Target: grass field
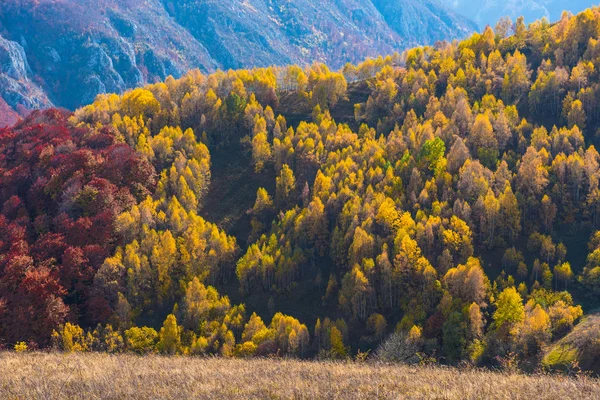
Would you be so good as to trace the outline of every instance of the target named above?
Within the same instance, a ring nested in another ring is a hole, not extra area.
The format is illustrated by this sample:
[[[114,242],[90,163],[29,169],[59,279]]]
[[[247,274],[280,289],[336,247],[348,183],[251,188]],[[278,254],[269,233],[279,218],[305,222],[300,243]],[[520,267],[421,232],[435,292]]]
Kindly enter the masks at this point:
[[[530,376],[475,370],[462,371],[448,368],[428,367],[411,367],[396,365],[290,361],[284,360],[259,360],[207,359],[178,357],[166,358],[155,356],[139,357],[127,355],[85,354],[70,355],[38,353],[19,354],[0,352],[0,399],[185,399],[190,398],[213,399],[263,399],[268,398],[303,399],[405,399],[583,399],[600,398],[600,380],[585,377],[579,378],[540,375]]]

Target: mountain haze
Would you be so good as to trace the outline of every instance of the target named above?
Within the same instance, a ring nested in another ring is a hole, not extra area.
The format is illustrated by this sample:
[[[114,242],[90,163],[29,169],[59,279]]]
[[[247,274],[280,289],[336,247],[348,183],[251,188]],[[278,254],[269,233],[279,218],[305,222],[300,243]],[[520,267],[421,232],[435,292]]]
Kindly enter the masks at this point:
[[[443,4],[472,19],[482,28],[488,25],[494,26],[500,17],[507,16],[514,20],[522,15],[527,23],[529,23],[544,17],[550,21],[556,21],[560,19],[564,9],[572,13],[577,13],[587,8],[598,4],[598,1],[586,0],[572,0],[568,1],[558,0],[507,0],[503,1],[497,0],[440,0]]]
[[[246,68],[295,63],[304,64],[321,61],[334,68],[369,57],[392,53],[416,45],[463,37],[476,29],[475,24],[431,0],[423,2],[408,0],[393,2],[354,0],[319,1],[249,0],[218,1],[198,0],[123,0],[61,0],[6,0],[0,10],[0,100],[0,104],[7,103],[12,111],[23,111],[55,105],[72,109],[91,102],[100,93],[121,93],[126,89],[164,80],[169,74],[178,77],[190,69],[197,68],[204,72],[211,72],[217,69]]]

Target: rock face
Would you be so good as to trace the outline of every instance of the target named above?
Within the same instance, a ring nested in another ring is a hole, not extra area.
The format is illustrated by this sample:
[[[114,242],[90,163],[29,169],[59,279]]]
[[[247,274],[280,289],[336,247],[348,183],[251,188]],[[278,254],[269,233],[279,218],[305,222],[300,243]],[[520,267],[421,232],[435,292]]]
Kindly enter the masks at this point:
[[[10,78],[18,80],[26,76],[31,72],[23,48],[18,43],[9,41],[1,37],[0,38],[0,72]]]
[[[475,24],[444,7],[436,0],[325,0],[227,0],[4,0],[0,12],[0,96],[12,109],[21,111],[54,105],[72,109],[91,102],[100,93],[113,92],[120,93],[129,88],[163,80],[169,75],[177,76],[194,67],[206,72],[222,69],[288,64],[292,63],[305,64],[320,60],[337,69],[347,62],[356,62],[370,56],[386,54],[419,44],[429,44],[438,40],[462,37],[476,29]]]
[[[17,109],[19,106],[28,109],[43,108],[51,105],[44,92],[34,83],[30,80],[31,72],[24,49],[17,43],[6,39],[0,36],[0,113],[7,114],[0,118],[0,125],[3,125],[1,120],[10,121],[14,120],[8,117],[9,110]]]
[[[59,2],[51,0],[7,0],[0,10],[0,30],[5,38],[4,42],[15,43],[10,46],[0,44],[0,48],[8,49],[14,61],[2,70],[2,78],[10,77],[21,82],[27,78],[34,79],[53,104],[72,109],[92,101],[98,93],[113,92],[119,93],[129,88],[139,86],[146,83],[164,80],[169,75],[179,75],[194,66],[205,71],[213,71],[217,66],[204,47],[186,31],[175,24],[158,1],[122,0],[66,0]],[[27,109],[38,108],[44,105],[2,94],[3,99],[13,108],[23,106]],[[15,79],[10,75],[10,71],[20,71]]]
[[[530,22],[545,17],[552,22],[560,19],[563,10],[567,10],[573,13],[577,13],[598,4],[598,1],[586,0],[489,0],[484,1],[478,0],[440,0],[443,4],[474,20],[482,28],[488,25],[494,26],[499,19],[504,16],[508,16],[513,20],[520,16],[524,17],[526,22]]]

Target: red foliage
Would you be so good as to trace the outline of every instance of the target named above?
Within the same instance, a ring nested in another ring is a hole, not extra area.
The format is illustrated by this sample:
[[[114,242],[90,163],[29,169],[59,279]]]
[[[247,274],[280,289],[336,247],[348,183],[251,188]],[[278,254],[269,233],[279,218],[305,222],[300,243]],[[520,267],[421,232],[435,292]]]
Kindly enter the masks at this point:
[[[114,251],[117,239],[114,230],[114,222],[117,215],[143,198],[154,189],[156,174],[151,164],[128,146],[116,143],[114,130],[103,128],[98,131],[72,127],[68,121],[70,113],[53,109],[42,112],[35,112],[12,128],[0,129],[0,283],[0,342],[5,341],[10,344],[21,340],[44,345],[48,344],[52,330],[68,319],[79,319],[75,322],[100,322],[108,316],[107,304],[92,294],[91,287],[94,275],[106,257]]]
[[[441,312],[437,312],[427,319],[424,325],[423,333],[424,337],[429,338],[433,338],[440,337],[442,333],[442,329],[445,319]]]
[[[7,126],[10,126],[14,124],[18,121],[19,117],[18,113],[11,108],[4,100],[1,96],[0,99],[0,128]]]

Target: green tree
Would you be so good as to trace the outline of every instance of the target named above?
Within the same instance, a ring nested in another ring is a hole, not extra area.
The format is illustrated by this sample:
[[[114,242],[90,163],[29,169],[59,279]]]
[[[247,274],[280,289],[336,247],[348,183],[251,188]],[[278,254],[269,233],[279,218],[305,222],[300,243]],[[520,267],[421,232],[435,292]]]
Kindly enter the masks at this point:
[[[509,333],[513,333],[515,326],[523,321],[525,317],[523,302],[521,296],[514,287],[508,287],[501,292],[496,302],[496,310],[493,315],[493,317],[496,329]]]
[[[459,312],[452,312],[442,326],[442,330],[443,334],[442,338],[443,342],[443,351],[445,356],[450,363],[454,363],[460,360],[464,357],[467,340],[466,338],[467,334],[467,325],[461,313]]]

